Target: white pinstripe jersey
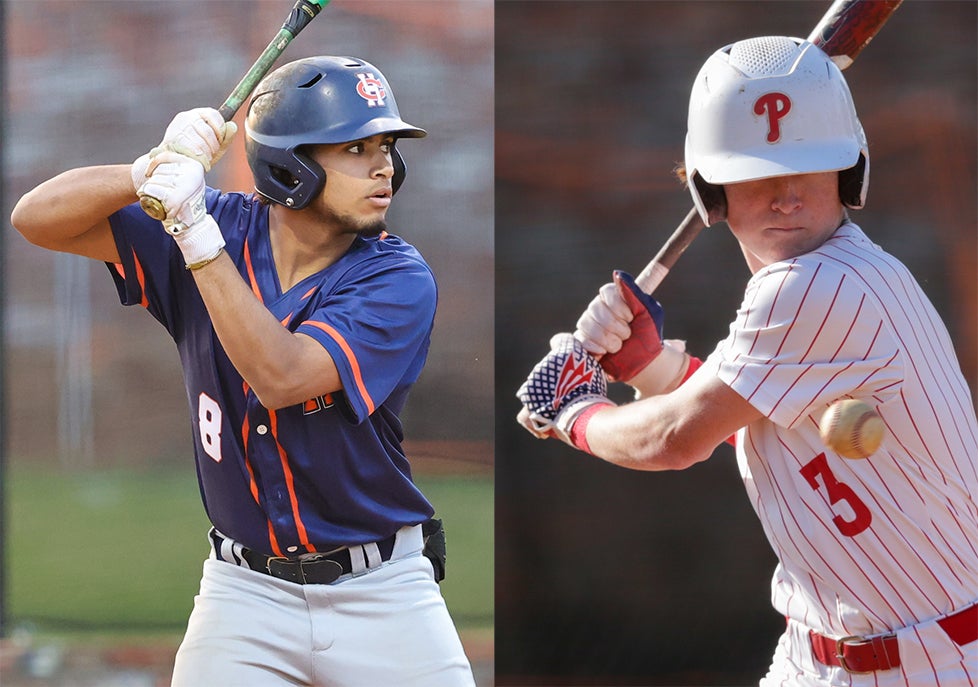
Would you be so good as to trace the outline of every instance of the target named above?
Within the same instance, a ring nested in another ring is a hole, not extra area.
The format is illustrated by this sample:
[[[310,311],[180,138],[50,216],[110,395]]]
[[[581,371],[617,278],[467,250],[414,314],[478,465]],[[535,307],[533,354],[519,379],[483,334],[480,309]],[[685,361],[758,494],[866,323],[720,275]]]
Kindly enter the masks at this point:
[[[737,433],[737,458],[748,493],[780,562],[773,578],[773,602],[779,612],[827,635],[868,635],[907,626],[968,605],[978,594],[978,429],[973,402],[944,324],[906,267],[870,241],[856,225],[847,222],[819,250],[763,268],[751,278],[735,323],[704,365],[766,416]],[[829,404],[840,397],[857,397],[876,407],[888,428],[880,449],[866,460],[846,460],[821,444],[816,423]]]

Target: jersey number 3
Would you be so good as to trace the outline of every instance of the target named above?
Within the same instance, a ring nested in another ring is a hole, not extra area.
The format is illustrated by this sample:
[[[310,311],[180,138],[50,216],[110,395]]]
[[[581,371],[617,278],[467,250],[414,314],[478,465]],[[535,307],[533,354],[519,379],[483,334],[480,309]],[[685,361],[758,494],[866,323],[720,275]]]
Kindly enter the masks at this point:
[[[222,411],[219,404],[207,394],[202,392],[198,399],[198,422],[202,447],[206,454],[216,462],[222,462],[221,445]]]
[[[855,517],[848,521],[836,513],[832,522],[843,535],[850,537],[855,536],[869,527],[872,521],[872,514],[868,507],[848,485],[838,481],[829,466],[825,454],[821,453],[808,463],[802,467],[800,471],[812,488],[818,490],[820,486],[819,477],[821,477],[828,495],[830,504],[834,505],[841,501],[846,501]]]

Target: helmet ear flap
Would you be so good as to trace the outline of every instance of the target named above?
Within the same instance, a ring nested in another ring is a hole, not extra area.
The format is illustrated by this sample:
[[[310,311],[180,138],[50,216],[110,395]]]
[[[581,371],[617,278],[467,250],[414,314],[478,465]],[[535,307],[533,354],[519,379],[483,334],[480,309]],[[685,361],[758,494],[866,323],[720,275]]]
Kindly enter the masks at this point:
[[[395,144],[392,148],[391,153],[394,172],[392,179],[392,195],[395,194],[402,184],[406,175],[406,164]]]
[[[252,163],[256,181],[256,191],[265,198],[293,209],[301,209],[307,206],[321,191],[325,182],[325,172],[318,163],[298,149],[292,151],[276,149],[249,141],[245,144],[252,147],[248,154],[254,153]]]
[[[705,223],[708,227],[727,218],[727,204],[725,192],[722,185],[712,184],[705,181],[698,172],[693,172],[692,183],[695,187],[695,191],[699,198],[702,208],[708,213]]]
[[[864,206],[868,180],[867,160],[864,154],[860,153],[857,163],[852,167],[838,172],[839,195],[842,203],[849,208],[858,209]]]

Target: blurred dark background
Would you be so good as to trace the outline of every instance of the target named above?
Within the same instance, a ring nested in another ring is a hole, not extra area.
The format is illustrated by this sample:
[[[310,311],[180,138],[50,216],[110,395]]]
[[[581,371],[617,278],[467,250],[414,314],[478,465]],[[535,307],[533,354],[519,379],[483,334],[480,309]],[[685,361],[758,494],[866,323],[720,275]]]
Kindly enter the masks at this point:
[[[730,446],[721,446],[711,460],[679,473],[639,473],[610,466],[554,441],[537,441],[517,425],[515,392],[556,331],[571,331],[577,318],[615,267],[638,273],[692,205],[688,194],[671,175],[682,156],[689,91],[694,75],[711,52],[738,39],[769,34],[807,36],[830,2],[500,2],[495,7],[496,197],[496,676],[498,685],[754,685],[766,670],[784,622],[769,605],[769,581],[776,563],[745,495]],[[976,316],[978,309],[976,270],[976,3],[906,1],[846,75],[869,139],[872,177],[866,209],[852,214],[869,236],[906,262],[936,305],[952,333],[968,382],[976,389]],[[656,293],[666,310],[666,336],[686,339],[691,352],[704,358],[726,334],[750,273],[723,223],[702,233]]]

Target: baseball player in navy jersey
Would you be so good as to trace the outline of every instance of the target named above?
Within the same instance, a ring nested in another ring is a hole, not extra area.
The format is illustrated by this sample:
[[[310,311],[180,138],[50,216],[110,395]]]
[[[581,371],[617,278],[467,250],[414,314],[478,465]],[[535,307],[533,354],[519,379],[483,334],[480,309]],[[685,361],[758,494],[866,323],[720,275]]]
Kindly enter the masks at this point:
[[[255,181],[256,194],[226,193],[205,186],[204,175],[228,147],[237,128],[208,107],[177,114],[158,146],[131,165],[92,167],[65,172],[27,193],[16,206],[11,221],[34,244],[107,262],[123,304],[144,306],[173,336],[183,365],[202,500],[213,528],[199,592],[174,666],[173,685],[465,686],[475,681],[436,581],[444,573],[438,533],[431,534],[433,507],[412,481],[398,416],[426,360],[438,293],[432,273],[417,249],[386,231],[385,215],[406,173],[397,139],[425,137],[425,131],[402,120],[389,85],[379,69],[356,58],[316,57],[294,61],[272,72],[255,90],[245,122],[246,153]],[[161,224],[141,211],[136,191],[161,200],[168,214]]]
[[[944,323],[905,265],[871,241],[847,211],[864,206],[869,179],[869,149],[842,73],[821,50],[804,40],[775,36],[739,41],[712,54],[696,77],[691,94],[683,178],[706,225],[724,220],[737,240],[752,274],[728,335],[702,362],[685,351],[682,341],[662,340],[663,310],[656,301],[639,290],[630,275],[618,272],[584,311],[574,334],[559,334],[519,391],[521,424],[539,438],[555,437],[613,464],[641,470],[682,469],[709,458],[718,444],[732,440],[745,487],[779,561],[772,582],[772,602],[788,622],[762,686],[974,686],[978,681],[978,428],[972,401]],[[817,422],[828,406],[839,398],[859,398],[874,407],[887,427],[880,449],[864,460],[847,460],[821,443]],[[637,400],[617,406],[607,396],[608,379],[634,386]]]

